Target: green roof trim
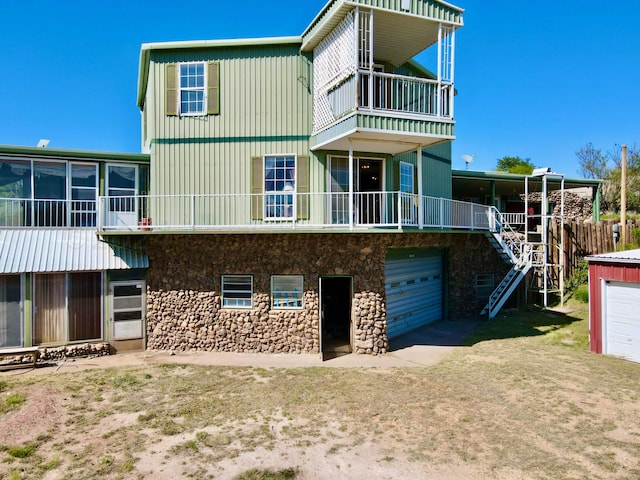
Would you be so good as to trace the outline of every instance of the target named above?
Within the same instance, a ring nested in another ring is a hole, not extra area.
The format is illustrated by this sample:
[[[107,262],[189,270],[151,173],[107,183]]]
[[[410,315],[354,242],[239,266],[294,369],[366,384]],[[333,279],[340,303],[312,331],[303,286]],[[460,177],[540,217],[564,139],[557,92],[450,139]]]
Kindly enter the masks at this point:
[[[101,160],[108,161],[122,161],[142,163],[150,163],[150,154],[135,153],[113,152],[82,150],[48,148],[4,145],[0,145],[0,155],[24,156],[33,157],[52,157],[66,159]]]
[[[248,136],[226,137],[218,137],[174,138],[157,138],[153,139],[152,143],[165,145],[184,144],[197,144],[202,143],[206,144],[217,143],[236,143],[259,142],[273,142],[296,141],[304,141],[309,139],[310,135],[281,135],[279,136]]]
[[[490,180],[524,181],[527,175],[521,174],[517,174],[499,171],[485,171],[463,170],[452,170],[452,177],[459,178]],[[564,177],[565,184],[588,186],[598,186],[602,184],[604,180],[598,179],[590,179],[572,178]],[[558,182],[557,177],[553,177],[553,181]]]
[[[237,47],[237,48],[248,47],[282,45],[302,45],[302,36],[287,36],[285,37],[275,37],[232,39],[183,41],[144,43],[141,47],[139,65],[137,100],[137,105],[141,110],[144,106],[144,99],[147,87],[151,52],[156,51],[203,49],[230,48]]]

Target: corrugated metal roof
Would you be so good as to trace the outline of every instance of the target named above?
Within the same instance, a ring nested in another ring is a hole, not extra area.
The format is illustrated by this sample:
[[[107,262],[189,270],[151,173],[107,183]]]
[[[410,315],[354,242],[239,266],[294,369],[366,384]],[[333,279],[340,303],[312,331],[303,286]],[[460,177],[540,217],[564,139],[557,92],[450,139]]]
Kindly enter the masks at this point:
[[[633,250],[629,250],[609,253],[590,256],[586,257],[588,262],[594,261],[594,262],[617,263],[640,263],[640,249],[635,249]]]
[[[49,272],[117,270],[139,268],[148,268],[148,259],[142,248],[141,239],[131,239],[120,237],[106,241],[100,240],[93,229],[0,229],[0,273]]]

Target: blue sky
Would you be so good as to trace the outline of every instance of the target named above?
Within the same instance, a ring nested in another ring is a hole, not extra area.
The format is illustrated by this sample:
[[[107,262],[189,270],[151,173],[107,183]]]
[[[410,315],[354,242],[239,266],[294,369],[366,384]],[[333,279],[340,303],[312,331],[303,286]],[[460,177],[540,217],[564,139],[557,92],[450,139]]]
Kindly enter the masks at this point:
[[[607,151],[622,143],[640,145],[640,2],[629,0],[607,3],[594,0],[540,0],[536,1],[470,0],[454,2],[465,9],[465,24],[456,37],[456,136],[453,151],[453,168],[465,168],[461,154],[476,154],[472,169],[493,170],[498,158],[506,155],[530,158],[536,166],[547,166],[573,177],[579,173],[575,152],[588,142]],[[27,0],[19,2],[1,0],[0,5],[0,49],[3,61],[0,70],[0,144],[35,146],[40,138],[51,139],[50,148],[60,148],[136,152],[140,151],[140,115],[136,105],[137,74],[140,45],[145,42],[300,35],[326,1],[318,0],[268,2],[251,0],[241,2],[192,0],[183,4],[161,0],[111,0],[103,3],[84,0]]]

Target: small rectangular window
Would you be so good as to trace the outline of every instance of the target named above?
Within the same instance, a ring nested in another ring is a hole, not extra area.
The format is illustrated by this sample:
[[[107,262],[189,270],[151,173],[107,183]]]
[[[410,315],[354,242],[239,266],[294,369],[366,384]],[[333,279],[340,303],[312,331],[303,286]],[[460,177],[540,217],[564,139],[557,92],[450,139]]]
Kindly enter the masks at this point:
[[[476,274],[475,278],[475,282],[476,298],[480,299],[484,299],[489,298],[495,287],[494,284],[494,274]]]
[[[408,163],[404,162],[400,162],[400,191],[403,193],[407,193],[411,194],[415,193],[414,190],[414,166]]]
[[[250,275],[222,275],[222,306],[226,308],[252,308],[253,290],[253,277]]]
[[[293,275],[275,275],[271,277],[271,307],[274,309],[294,309],[303,307],[303,276]]]
[[[206,114],[205,101],[205,65],[203,61],[196,63],[187,63],[179,65],[179,93],[180,115],[202,115]]]

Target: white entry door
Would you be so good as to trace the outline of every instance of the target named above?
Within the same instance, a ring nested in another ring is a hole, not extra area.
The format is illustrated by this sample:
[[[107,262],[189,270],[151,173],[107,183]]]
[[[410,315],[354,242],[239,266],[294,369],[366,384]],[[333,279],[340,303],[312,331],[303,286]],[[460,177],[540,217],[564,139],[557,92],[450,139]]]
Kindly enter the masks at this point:
[[[137,227],[138,223],[138,219],[137,202],[135,196],[138,190],[138,167],[135,165],[115,165],[111,164],[107,165],[106,188],[108,198],[105,226],[108,227],[129,228],[133,229]]]

